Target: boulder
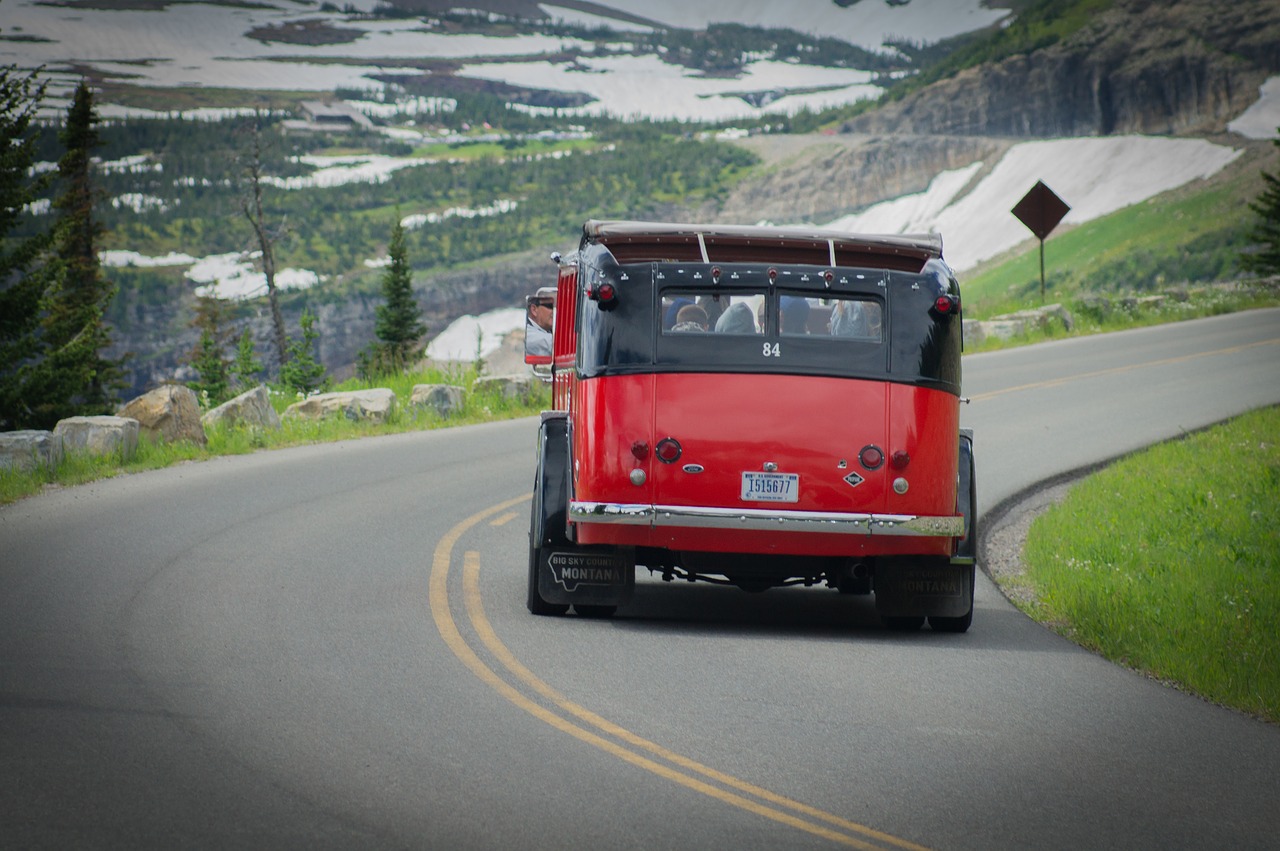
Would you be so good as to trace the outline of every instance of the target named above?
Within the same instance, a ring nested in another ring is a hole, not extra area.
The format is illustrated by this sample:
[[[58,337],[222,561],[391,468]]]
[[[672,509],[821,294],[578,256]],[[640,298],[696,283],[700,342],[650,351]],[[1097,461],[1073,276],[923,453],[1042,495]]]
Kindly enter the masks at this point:
[[[271,404],[268,390],[265,385],[260,385],[212,409],[201,417],[202,425],[207,428],[216,425],[234,426],[239,425],[254,428],[275,430],[281,428],[281,419]]]
[[[509,374],[511,375],[487,376],[479,378],[475,381],[472,387],[473,392],[480,394],[494,393],[504,400],[519,400],[526,401],[532,399],[539,389],[541,381],[531,374]]]
[[[62,460],[62,444],[51,431],[41,430],[19,430],[10,432],[0,433],[0,469],[32,470],[40,466],[52,469]]]
[[[1047,329],[1056,324],[1060,324],[1065,330],[1070,331],[1074,328],[1074,320],[1070,312],[1060,304],[1051,304],[1038,308],[1025,310],[993,317],[989,320],[977,321],[965,321],[964,326],[965,339],[970,344],[975,344],[987,338],[1007,340],[1023,335],[1038,329]]]
[[[118,452],[123,460],[129,460],[136,452],[140,430],[140,422],[134,418],[115,416],[78,416],[64,419],[58,422],[54,429],[53,436],[65,452],[81,452],[93,455],[107,455]]]
[[[162,441],[189,440],[204,446],[207,440],[201,421],[198,399],[194,391],[183,385],[163,385],[130,401],[117,412],[119,416],[133,418],[139,422],[142,432]]]
[[[461,387],[444,384],[419,384],[414,386],[410,400],[410,405],[416,407],[425,407],[434,411],[441,419],[447,419],[456,411],[461,408],[465,401],[465,391]]]
[[[336,414],[340,414],[354,421],[367,420],[380,424],[389,417],[397,401],[394,391],[387,388],[374,388],[360,391],[341,391],[318,394],[290,406],[284,413],[284,418],[320,419]]]

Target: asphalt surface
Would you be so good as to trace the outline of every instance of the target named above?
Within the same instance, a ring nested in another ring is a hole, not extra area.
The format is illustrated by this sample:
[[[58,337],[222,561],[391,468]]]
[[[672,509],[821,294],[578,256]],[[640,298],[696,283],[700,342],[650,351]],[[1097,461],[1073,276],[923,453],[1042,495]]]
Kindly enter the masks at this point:
[[[0,847],[377,848],[1270,848],[1280,834],[1280,730],[1204,702],[1107,663],[1027,620],[980,576],[973,629],[963,635],[889,633],[880,626],[871,600],[800,587],[750,595],[735,589],[640,580],[635,599],[610,620],[532,617],[523,608],[534,422],[521,421],[224,458],[50,492],[0,510]],[[994,514],[1039,483],[1280,399],[1280,311],[1269,310],[965,358],[966,424],[976,430],[980,515]]]

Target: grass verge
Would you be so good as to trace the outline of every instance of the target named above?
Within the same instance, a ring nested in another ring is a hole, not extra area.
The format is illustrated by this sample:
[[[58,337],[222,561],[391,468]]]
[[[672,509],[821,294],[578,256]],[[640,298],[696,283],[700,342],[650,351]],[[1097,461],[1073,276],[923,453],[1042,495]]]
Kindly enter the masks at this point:
[[[53,469],[41,466],[31,471],[0,469],[0,505],[38,493],[47,486],[70,486],[116,475],[166,467],[187,461],[198,461],[224,455],[245,454],[260,450],[486,422],[533,415],[550,406],[550,389],[542,384],[531,399],[507,399],[494,389],[468,392],[461,407],[445,420],[428,409],[407,406],[414,384],[439,383],[470,387],[477,377],[475,369],[445,373],[433,369],[365,382],[352,379],[336,386],[341,391],[385,386],[395,392],[399,403],[385,422],[352,421],[343,417],[331,417],[321,420],[284,419],[278,431],[243,427],[207,427],[207,445],[202,447],[190,442],[164,443],[141,437],[136,454],[126,461],[117,454],[98,457],[70,453]],[[280,414],[297,399],[293,395],[272,391],[272,403]]]
[[[1103,656],[1204,697],[1276,723],[1280,721],[1280,407],[1272,407],[1129,457],[1073,486],[1066,499],[1033,521],[1024,550],[1027,582],[1035,593],[1018,603],[1028,614]]]

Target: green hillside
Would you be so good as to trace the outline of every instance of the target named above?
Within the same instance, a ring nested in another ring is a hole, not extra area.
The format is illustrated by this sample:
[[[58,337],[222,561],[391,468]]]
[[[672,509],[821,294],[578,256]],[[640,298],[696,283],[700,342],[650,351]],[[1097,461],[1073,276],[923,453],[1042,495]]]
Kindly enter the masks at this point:
[[[1072,303],[1090,294],[1117,297],[1178,293],[1200,286],[1246,279],[1239,261],[1254,215],[1248,205],[1257,193],[1260,170],[1274,171],[1280,164],[1274,145],[1250,145],[1236,161],[1210,180],[1197,181],[1082,225],[1060,228],[1045,243],[1046,303]],[[1038,242],[1028,234],[1028,240],[1014,251],[982,265],[962,277],[967,317],[981,319],[1041,305]]]

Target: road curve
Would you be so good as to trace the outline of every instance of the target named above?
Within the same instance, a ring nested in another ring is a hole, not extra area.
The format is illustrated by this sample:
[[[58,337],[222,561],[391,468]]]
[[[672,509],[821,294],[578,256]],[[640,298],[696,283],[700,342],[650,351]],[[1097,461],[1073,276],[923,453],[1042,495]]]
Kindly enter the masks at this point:
[[[55,491],[0,509],[0,839],[3,847],[892,848],[1271,848],[1280,832],[1280,730],[1191,698],[1100,660],[1028,621],[980,577],[974,627],[962,636],[884,632],[869,601],[811,588],[757,594],[641,578],[635,599],[611,621],[530,617],[522,605],[533,426],[529,420],[224,458]],[[1040,481],[1280,400],[1280,311],[1268,310],[965,358],[966,424],[976,430],[980,513]]]

